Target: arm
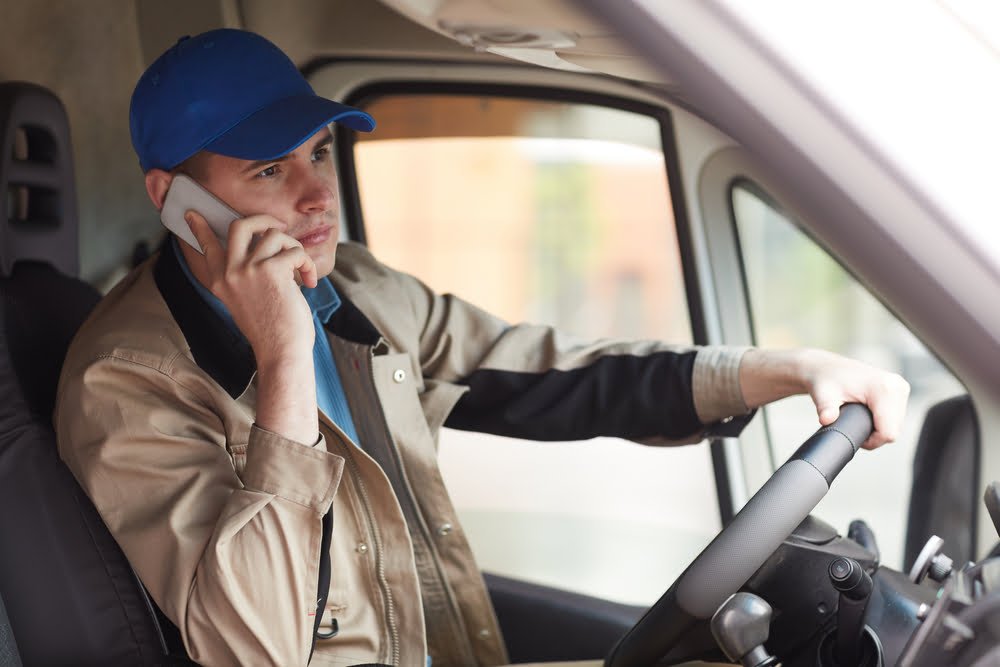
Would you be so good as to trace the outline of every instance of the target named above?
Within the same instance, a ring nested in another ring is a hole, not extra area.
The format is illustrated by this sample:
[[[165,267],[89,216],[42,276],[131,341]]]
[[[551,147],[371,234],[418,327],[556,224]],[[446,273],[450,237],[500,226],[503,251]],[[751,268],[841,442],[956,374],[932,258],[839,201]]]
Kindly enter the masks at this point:
[[[390,341],[399,349],[418,351],[421,372],[426,379],[467,388],[444,422],[448,426],[540,440],[591,438],[596,435],[614,435],[652,444],[695,442],[709,435],[735,436],[757,406],[784,396],[824,389],[820,395],[841,397],[838,405],[846,400],[860,400],[875,408],[878,432],[892,436],[892,423],[898,427],[907,390],[901,378],[831,354],[809,351],[803,363],[795,363],[798,354],[719,346],[679,347],[651,341],[577,341],[547,326],[511,325],[452,295],[439,295],[415,278],[380,264],[361,246],[346,243],[340,247],[346,279],[341,286],[364,285],[366,291],[353,294],[363,302],[365,294],[379,293],[384,312],[390,305],[392,318],[411,317],[414,339]],[[886,384],[891,401],[883,401],[877,385]]]
[[[615,435],[641,441],[693,442],[711,434],[738,435],[741,419],[720,427],[727,417],[746,417],[756,407],[795,394],[811,394],[823,425],[835,421],[842,403],[856,401],[868,405],[874,413],[876,431],[864,446],[871,449],[894,439],[899,432],[909,388],[901,377],[831,353],[806,349],[785,351],[719,347],[679,348],[655,342],[602,340],[584,344],[567,338],[549,327],[508,324],[450,295],[437,295],[413,278],[399,274],[403,289],[412,292],[421,333],[421,363],[426,376],[470,387],[446,422],[447,426],[542,440],[587,438],[597,435]]]
[[[223,248],[202,216],[190,210],[185,217],[205,254],[199,255],[185,244],[180,244],[186,260],[195,276],[223,302],[253,349],[258,369],[257,423],[264,428],[301,443],[315,443],[318,435],[315,375],[312,359],[314,332],[310,311],[299,289],[298,280],[313,288],[317,280],[315,265],[297,240],[283,234],[286,224],[270,216],[258,215],[239,220],[230,225],[227,249]]]
[[[192,216],[190,225],[206,250],[204,257],[192,251],[186,256],[196,277],[223,301],[253,348],[258,367],[255,426],[247,432],[233,429],[232,402],[183,354],[150,368],[141,354],[90,360],[70,374],[60,398],[62,405],[80,406],[60,413],[61,450],[154,598],[179,628],[191,658],[207,664],[304,664],[308,660],[316,611],[324,515],[328,511],[341,476],[343,460],[327,453],[318,433],[312,351],[313,325],[295,278],[315,284],[315,270],[299,244],[279,231],[283,224],[261,215],[232,224],[228,251],[224,251],[199,216]]]
[[[341,478],[344,460],[325,451],[325,442],[310,448],[254,426],[243,441],[228,442],[213,400],[228,399],[219,389],[192,381],[200,375],[188,358],[177,359],[175,368],[152,368],[130,359],[104,358],[71,370],[61,385],[56,421],[60,451],[156,602],[181,631],[190,658],[204,665],[305,664],[309,658],[315,615],[323,515],[329,510]]]
[[[418,340],[397,342],[400,347],[418,350],[423,376],[468,388],[447,418],[446,426],[540,440],[581,439],[610,434],[644,442],[694,442],[703,438],[707,427],[724,418],[749,412],[740,395],[737,372],[741,350],[668,346],[662,342],[607,340],[586,342],[575,340],[549,327],[523,324],[513,326],[452,295],[438,295],[412,277],[378,266],[364,273],[366,284],[375,284],[380,293],[392,294],[412,308]],[[361,249],[351,247],[352,260],[360,264],[375,264]]]

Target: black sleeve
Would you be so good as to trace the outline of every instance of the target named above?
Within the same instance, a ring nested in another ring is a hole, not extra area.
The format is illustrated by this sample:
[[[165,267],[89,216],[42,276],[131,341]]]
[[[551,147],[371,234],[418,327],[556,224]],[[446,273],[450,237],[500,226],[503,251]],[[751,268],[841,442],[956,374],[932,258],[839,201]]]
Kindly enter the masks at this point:
[[[584,367],[571,370],[550,370],[534,373],[487,369],[478,369],[460,383],[471,388],[458,403],[444,424],[449,427],[520,438],[551,441],[588,439],[597,436],[613,436],[638,440],[649,438],[686,439],[703,430],[693,405],[692,374],[696,351],[678,352],[665,351],[643,356],[623,355],[605,356]]]

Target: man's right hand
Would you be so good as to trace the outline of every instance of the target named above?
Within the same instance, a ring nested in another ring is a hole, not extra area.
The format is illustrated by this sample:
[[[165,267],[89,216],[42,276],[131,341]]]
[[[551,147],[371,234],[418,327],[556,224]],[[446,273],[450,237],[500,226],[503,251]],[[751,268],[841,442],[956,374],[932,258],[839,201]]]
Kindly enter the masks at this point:
[[[254,351],[258,373],[257,422],[259,426],[304,444],[313,444],[317,437],[315,372],[313,366],[312,351],[315,335],[311,312],[298,286],[315,287],[318,279],[315,264],[298,241],[284,233],[285,223],[269,215],[254,215],[233,222],[229,229],[227,247],[223,248],[203,217],[195,211],[188,211],[184,217],[203,250],[207,288],[222,301]]]
[[[203,250],[208,277],[207,288],[223,302],[252,347],[259,364],[282,360],[291,355],[304,352],[311,354],[314,332],[310,310],[299,288],[298,280],[308,287],[315,287],[317,281],[316,270],[312,260],[297,240],[283,233],[286,225],[272,216],[254,215],[233,222],[229,229],[227,247],[223,248],[203,217],[195,211],[187,211],[185,218]]]

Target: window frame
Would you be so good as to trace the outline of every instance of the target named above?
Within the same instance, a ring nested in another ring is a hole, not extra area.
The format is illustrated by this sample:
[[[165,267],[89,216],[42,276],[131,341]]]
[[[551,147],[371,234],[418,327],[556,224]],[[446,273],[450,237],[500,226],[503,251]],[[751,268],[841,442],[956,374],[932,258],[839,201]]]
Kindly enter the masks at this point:
[[[501,97],[560,103],[585,104],[640,114],[654,119],[660,127],[660,148],[663,153],[680,257],[681,269],[693,343],[698,346],[708,344],[709,337],[705,306],[696,261],[694,234],[683,183],[675,130],[671,112],[668,108],[624,97],[585,90],[528,84],[486,83],[458,80],[417,79],[386,80],[360,84],[344,96],[344,103],[360,109],[377,98],[392,95],[456,95]],[[354,241],[367,245],[363,212],[355,165],[356,134],[338,124],[335,128],[335,149],[342,196],[342,207],[349,237]],[[709,442],[711,463],[720,519],[723,527],[731,521],[737,509],[732,487],[732,479],[723,440],[713,439]]]
[[[751,339],[754,345],[758,344],[757,328],[739,225],[735,208],[735,195],[738,188],[755,197],[786,220],[791,227],[802,235],[803,239],[811,243],[839,267],[841,271],[878,303],[921,344],[928,354],[938,362],[966,392],[972,403],[980,445],[973,454],[973,466],[978,477],[982,477],[984,444],[978,403],[974,393],[962,378],[920,334],[918,330],[908,324],[885,299],[866,285],[862,279],[806,227],[792,210],[785,206],[763,186],[745,173],[738,172],[729,179],[725,189],[729,223],[737,259],[737,263]],[[776,468],[784,462],[777,459],[767,405],[760,410],[767,450]],[[969,528],[973,544],[979,544],[981,529],[981,506],[973,502]],[[914,498],[915,478],[912,482],[904,516],[904,545],[909,528]]]

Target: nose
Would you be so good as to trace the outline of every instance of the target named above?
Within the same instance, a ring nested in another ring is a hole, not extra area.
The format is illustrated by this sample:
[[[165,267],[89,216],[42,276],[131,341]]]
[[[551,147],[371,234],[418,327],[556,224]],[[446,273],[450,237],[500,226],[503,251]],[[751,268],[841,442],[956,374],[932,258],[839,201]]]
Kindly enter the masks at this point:
[[[326,212],[333,209],[337,205],[336,180],[329,178],[324,174],[314,172],[307,175],[303,182],[302,188],[299,199],[299,211],[306,213]]]

